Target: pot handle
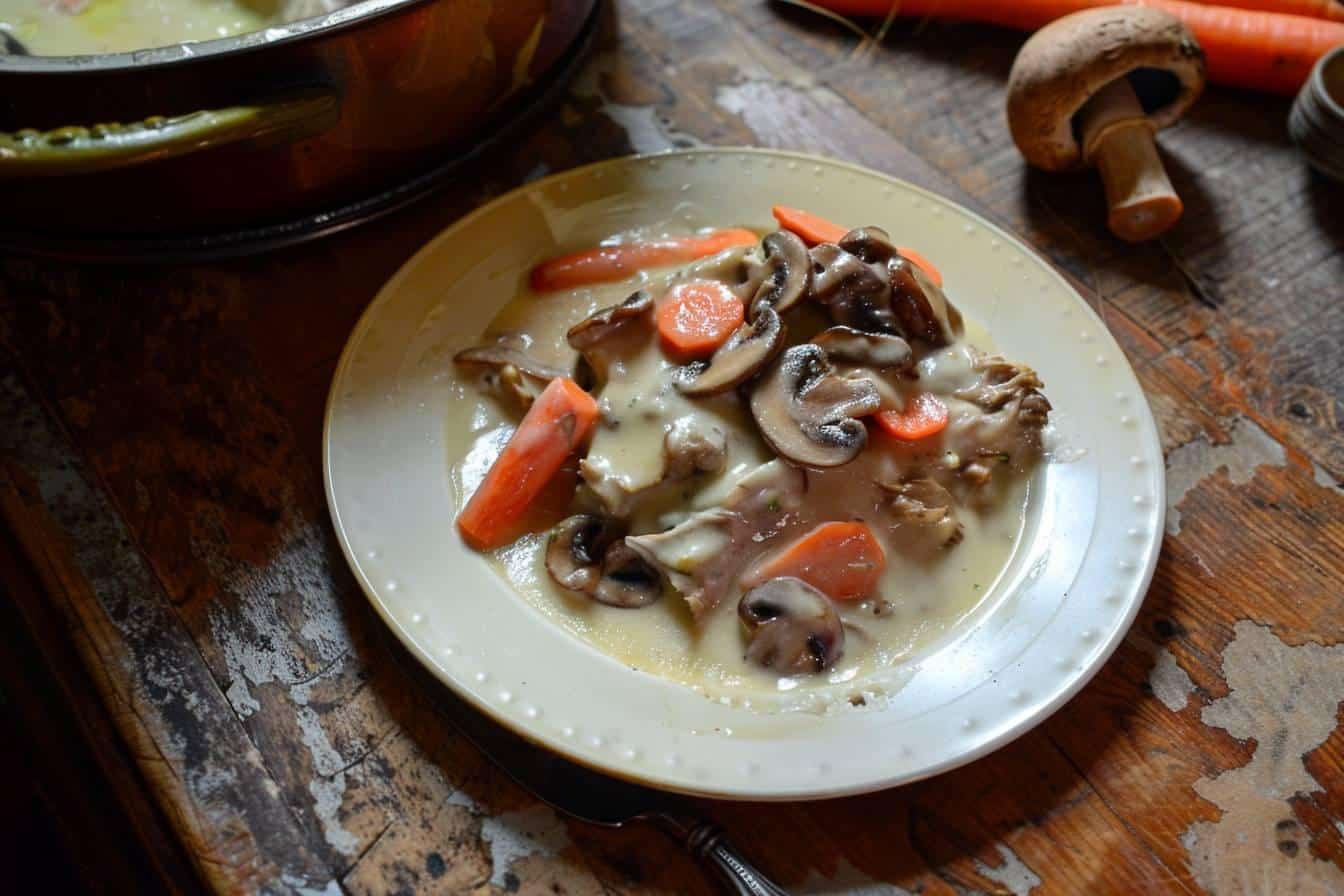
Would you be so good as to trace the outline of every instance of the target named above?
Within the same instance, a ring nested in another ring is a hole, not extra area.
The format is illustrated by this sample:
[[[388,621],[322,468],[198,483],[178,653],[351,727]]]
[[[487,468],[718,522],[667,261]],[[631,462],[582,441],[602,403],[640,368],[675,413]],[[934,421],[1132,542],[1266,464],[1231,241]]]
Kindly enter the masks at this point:
[[[132,166],[246,140],[261,138],[288,139],[310,135],[336,120],[339,99],[329,91],[298,96],[293,95],[263,103],[192,112],[175,116],[152,116],[133,123],[62,127],[43,132],[28,128],[10,133],[0,131],[0,178],[76,175]]]

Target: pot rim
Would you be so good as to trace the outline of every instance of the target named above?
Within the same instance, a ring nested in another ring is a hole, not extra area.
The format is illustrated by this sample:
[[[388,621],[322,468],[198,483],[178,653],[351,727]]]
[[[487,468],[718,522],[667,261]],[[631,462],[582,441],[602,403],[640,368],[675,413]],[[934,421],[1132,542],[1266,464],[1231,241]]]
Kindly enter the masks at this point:
[[[104,74],[119,71],[138,71],[186,65],[205,59],[211,59],[254,51],[280,44],[296,42],[318,34],[344,30],[370,19],[379,18],[399,10],[441,0],[362,0],[349,6],[317,16],[229,37],[114,53],[64,56],[18,55],[0,54],[0,74],[65,75]]]

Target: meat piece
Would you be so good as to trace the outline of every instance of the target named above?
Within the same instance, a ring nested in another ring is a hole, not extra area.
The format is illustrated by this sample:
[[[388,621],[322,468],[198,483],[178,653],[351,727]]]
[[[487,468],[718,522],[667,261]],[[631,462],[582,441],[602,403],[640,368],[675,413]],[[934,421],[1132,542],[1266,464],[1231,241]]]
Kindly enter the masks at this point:
[[[977,360],[975,368],[981,375],[974,384],[956,391],[954,396],[974,405],[981,413],[957,414],[949,425],[946,443],[956,457],[962,479],[972,485],[983,485],[989,481],[995,468],[1004,464],[1020,469],[1041,450],[1041,430],[1047,423],[1051,405],[1040,390],[1043,384],[1033,369],[993,356],[984,356]]]
[[[670,425],[664,438],[663,451],[665,461],[664,480],[681,480],[702,472],[716,472],[723,468],[726,458],[726,436],[719,427],[704,422],[696,416],[686,416],[677,419]]]
[[[879,483],[880,487],[890,496],[886,505],[895,526],[913,529],[928,536],[927,541],[942,548],[950,548],[960,543],[964,536],[964,530],[954,511],[954,499],[947,489],[930,478],[918,478],[890,484]],[[897,544],[906,540],[897,536]]]
[[[626,537],[626,544],[664,575],[671,586],[683,596],[697,621],[715,607],[732,588],[745,565],[756,551],[759,543],[780,532],[789,515],[799,507],[806,488],[806,474],[782,461],[771,461],[748,474],[725,498],[722,506],[701,511],[665,532]]]
[[[701,473],[721,471],[726,461],[727,441],[724,431],[705,417],[687,414],[666,425],[661,445],[657,442],[657,423],[622,434],[601,428],[594,437],[591,449],[580,465],[581,476],[611,515],[621,518],[629,517],[640,496],[664,483],[680,481]]]
[[[682,523],[662,533],[626,537],[626,545],[664,576],[671,586],[682,595],[697,620],[718,603],[741,569],[742,557],[732,548],[749,526],[739,514],[718,508],[694,514]]]

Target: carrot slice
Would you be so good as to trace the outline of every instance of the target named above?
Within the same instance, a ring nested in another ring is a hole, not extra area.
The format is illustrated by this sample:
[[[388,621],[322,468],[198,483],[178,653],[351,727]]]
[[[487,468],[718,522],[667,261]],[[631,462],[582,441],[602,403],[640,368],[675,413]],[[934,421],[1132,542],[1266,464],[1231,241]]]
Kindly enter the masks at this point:
[[[780,227],[793,233],[810,246],[823,242],[837,242],[849,231],[839,225],[821,217],[802,210],[781,206],[773,206],[772,213]],[[943,287],[943,278],[940,271],[923,255],[910,248],[901,246],[897,248],[900,255],[919,267],[925,275],[939,287]]]
[[[458,528],[467,543],[479,550],[487,550],[509,543],[516,535],[520,523],[551,480],[562,470],[571,454],[586,438],[600,413],[596,401],[569,378],[555,378],[535,401],[457,519]]]
[[[531,288],[537,292],[547,292],[621,280],[631,276],[639,270],[685,263],[732,248],[755,244],[759,238],[757,234],[745,229],[732,228],[713,231],[707,234],[650,241],[640,241],[599,247],[550,259],[534,267],[530,275]]]
[[[656,311],[656,323],[664,350],[678,360],[689,360],[710,356],[744,321],[743,303],[725,283],[709,280],[696,280],[675,284],[667,293]]]
[[[921,254],[908,247],[901,246],[897,248],[901,256],[905,258],[920,269],[940,289],[943,285],[943,278],[939,269]]]
[[[918,441],[938,434],[946,428],[949,416],[948,408],[943,402],[931,393],[919,393],[904,411],[889,410],[877,412],[876,421],[883,430],[894,437],[907,441]]]
[[[826,522],[814,528],[755,568],[742,582],[743,587],[749,588],[773,578],[794,577],[804,581],[836,600],[852,600],[866,596],[874,592],[886,567],[885,552],[869,526],[861,522]]]
[[[838,242],[849,230],[826,219],[803,210],[777,205],[772,207],[772,214],[781,228],[792,232],[810,246],[826,242]]]

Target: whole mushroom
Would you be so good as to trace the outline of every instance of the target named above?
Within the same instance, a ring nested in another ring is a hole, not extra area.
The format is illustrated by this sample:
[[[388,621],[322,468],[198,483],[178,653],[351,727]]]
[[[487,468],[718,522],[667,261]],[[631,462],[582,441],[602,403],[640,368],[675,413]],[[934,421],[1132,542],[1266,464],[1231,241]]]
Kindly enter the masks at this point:
[[[1170,13],[1151,7],[1119,6],[1091,9],[1065,16],[1038,30],[1021,49],[1012,67],[1007,90],[1007,115],[1013,139],[1029,164],[1052,172],[1090,165],[1097,167],[1105,184],[1111,230],[1122,239],[1135,242],[1156,238],[1177,222],[1184,208],[1164,170],[1153,139],[1155,132],[1176,122],[1202,91],[1205,81],[1205,54],[1189,29]]]
[[[816,674],[830,667],[843,656],[845,636],[844,626],[830,600],[818,590],[797,578],[783,577],[769,580],[747,592],[739,602],[738,613],[749,637],[746,658],[780,674]]]

